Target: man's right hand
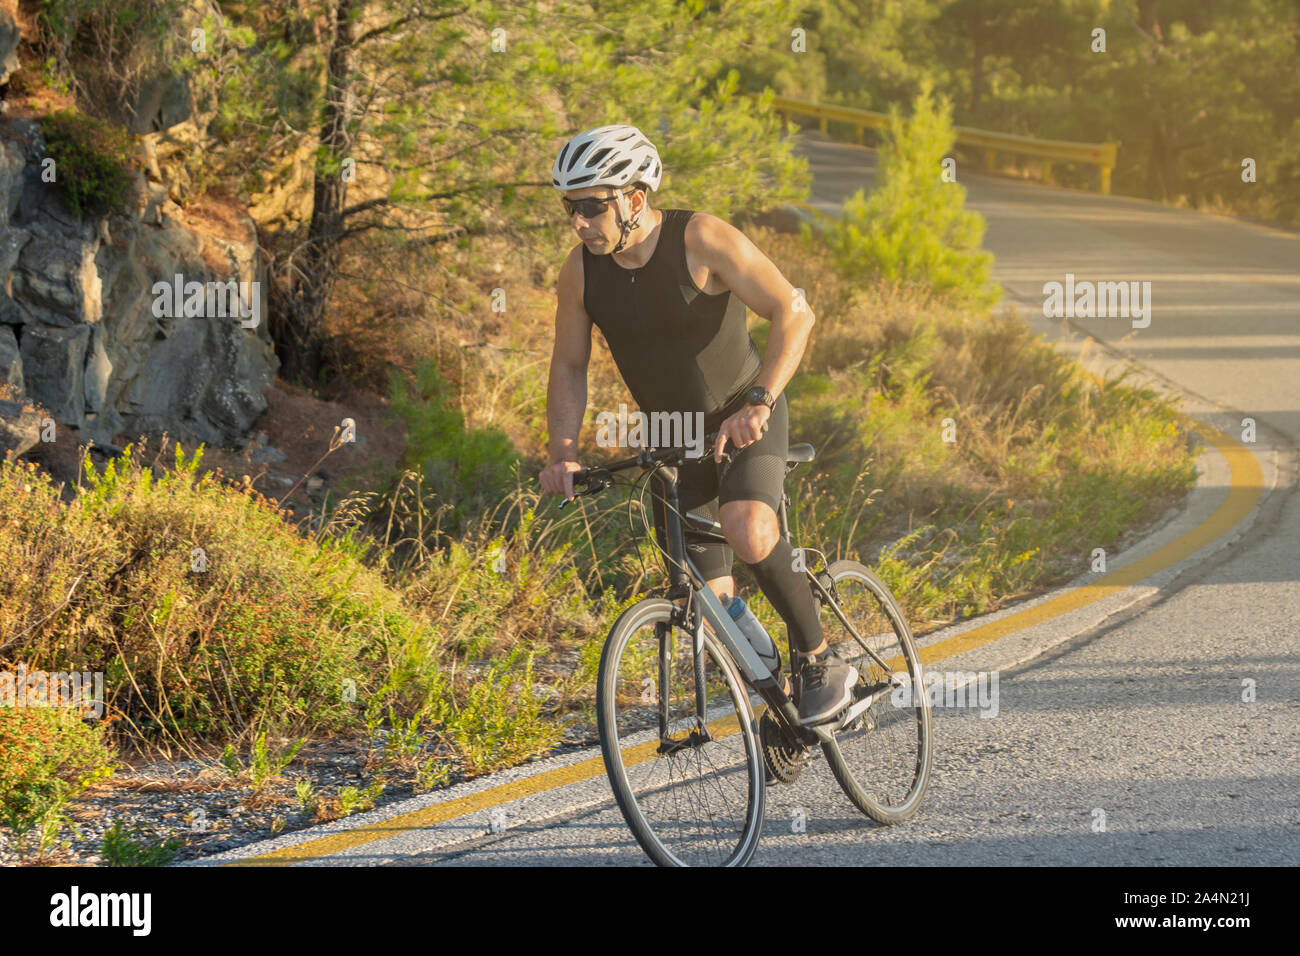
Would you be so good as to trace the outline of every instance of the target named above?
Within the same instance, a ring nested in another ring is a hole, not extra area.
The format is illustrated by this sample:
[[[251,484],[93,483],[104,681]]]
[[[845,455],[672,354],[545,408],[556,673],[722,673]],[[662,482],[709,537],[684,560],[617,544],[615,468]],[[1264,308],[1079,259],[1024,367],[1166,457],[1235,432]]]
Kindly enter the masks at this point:
[[[563,494],[566,499],[573,499],[573,474],[584,469],[580,463],[574,460],[562,460],[551,465],[540,472],[538,477],[544,492],[554,494]]]

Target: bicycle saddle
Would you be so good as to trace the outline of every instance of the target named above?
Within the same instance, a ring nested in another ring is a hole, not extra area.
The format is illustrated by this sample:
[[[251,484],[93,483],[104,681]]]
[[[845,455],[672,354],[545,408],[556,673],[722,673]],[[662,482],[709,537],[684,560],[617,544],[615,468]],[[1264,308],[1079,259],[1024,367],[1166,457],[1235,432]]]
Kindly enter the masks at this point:
[[[815,451],[813,446],[807,442],[789,445],[786,460],[789,462],[809,462],[814,460],[815,456]]]

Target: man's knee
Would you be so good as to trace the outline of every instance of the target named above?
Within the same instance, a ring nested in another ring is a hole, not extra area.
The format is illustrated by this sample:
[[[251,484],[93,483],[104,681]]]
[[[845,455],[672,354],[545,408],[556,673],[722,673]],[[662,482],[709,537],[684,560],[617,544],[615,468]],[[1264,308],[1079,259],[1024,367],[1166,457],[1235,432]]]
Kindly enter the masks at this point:
[[[780,537],[778,519],[775,511],[766,502],[755,500],[738,500],[728,502],[721,507],[719,520],[725,537],[739,559],[746,564],[755,564],[763,560],[770,553]]]

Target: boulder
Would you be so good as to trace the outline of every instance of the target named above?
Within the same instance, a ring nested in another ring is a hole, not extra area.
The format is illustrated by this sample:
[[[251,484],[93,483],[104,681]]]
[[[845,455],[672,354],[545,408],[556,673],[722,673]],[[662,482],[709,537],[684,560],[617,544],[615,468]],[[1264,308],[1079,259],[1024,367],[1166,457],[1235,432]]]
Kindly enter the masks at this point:
[[[0,383],[11,385],[20,392],[24,388],[21,355],[16,337],[11,326],[0,325]]]
[[[18,26],[10,12],[0,7],[0,84],[6,83],[13,72],[20,67],[17,51],[20,38],[20,31]]]
[[[145,134],[166,130],[181,123],[190,118],[193,107],[188,74],[181,73],[177,75],[161,75],[149,77],[142,81],[132,102],[126,104],[124,116],[128,130],[136,134]]]
[[[21,352],[26,394],[47,408],[56,421],[82,422],[84,411],[83,374],[87,347],[91,333],[89,326],[83,325],[61,328],[36,324],[23,326]]]
[[[18,402],[0,399],[0,461],[12,450],[15,457],[23,454],[38,443],[40,434],[41,415],[32,408]]]
[[[50,325],[69,326],[100,321],[102,285],[93,259],[99,242],[42,228],[22,248],[17,263],[10,276],[10,296],[29,320],[33,318]]]

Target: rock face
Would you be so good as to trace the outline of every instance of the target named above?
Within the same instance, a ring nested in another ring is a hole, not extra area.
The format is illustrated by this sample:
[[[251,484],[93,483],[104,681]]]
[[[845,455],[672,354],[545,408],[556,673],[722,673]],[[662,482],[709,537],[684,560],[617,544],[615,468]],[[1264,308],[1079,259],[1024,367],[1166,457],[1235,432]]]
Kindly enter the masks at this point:
[[[38,124],[26,119],[0,122],[0,378],[48,409],[54,418],[102,444],[165,430],[180,438],[227,446],[242,437],[268,404],[259,389],[271,385],[277,365],[266,323],[266,284],[252,220],[238,208],[194,226],[168,197],[168,186],[138,176],[135,208],[128,213],[79,221],[65,206],[54,184],[42,181],[44,146]],[[243,317],[210,289],[233,280],[245,295]],[[188,291],[184,299],[165,290]]]
[[[21,455],[37,444],[40,434],[41,416],[32,408],[21,403],[0,398],[0,461],[4,460],[8,452],[13,451],[15,457]]]
[[[0,84],[7,82],[11,74],[20,67],[17,50],[20,39],[20,29],[11,14],[6,9],[0,9]]]

